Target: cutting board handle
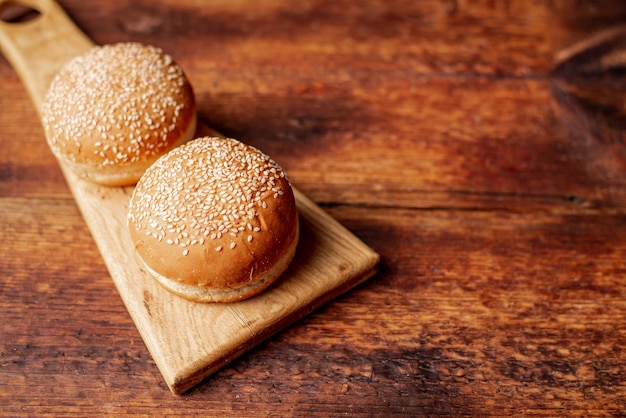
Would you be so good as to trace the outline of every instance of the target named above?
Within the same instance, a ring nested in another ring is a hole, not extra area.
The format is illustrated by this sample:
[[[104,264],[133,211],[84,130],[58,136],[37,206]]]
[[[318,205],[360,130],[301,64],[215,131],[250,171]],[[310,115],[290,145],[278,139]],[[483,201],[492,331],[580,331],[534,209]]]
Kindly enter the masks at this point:
[[[95,45],[74,23],[60,6],[54,0],[0,0],[0,8],[10,5],[17,5],[32,8],[40,13],[37,17],[29,21],[12,23],[0,21],[0,48],[24,84],[39,113],[49,86],[54,76],[70,59],[87,51]]]

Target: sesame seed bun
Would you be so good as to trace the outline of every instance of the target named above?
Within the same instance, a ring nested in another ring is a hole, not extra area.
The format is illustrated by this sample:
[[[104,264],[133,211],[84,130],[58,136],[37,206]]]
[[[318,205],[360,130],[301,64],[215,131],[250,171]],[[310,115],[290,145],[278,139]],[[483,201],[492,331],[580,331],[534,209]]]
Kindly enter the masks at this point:
[[[138,183],[131,198],[128,215],[128,224],[131,237],[138,255],[154,278],[168,290],[187,299],[199,302],[229,302],[246,299],[262,291],[277,279],[286,269],[294,256],[299,236],[298,215],[292,188],[284,172],[277,163],[257,149],[233,139],[205,137],[193,140],[161,157],[147,170]]]
[[[194,137],[196,126],[196,111],[193,90],[182,69],[161,49],[137,43],[120,43],[95,47],[86,53],[70,61],[53,79],[44,103],[42,120],[47,140],[55,156],[79,176],[99,184],[110,186],[122,186],[136,183],[147,167],[163,154]]]

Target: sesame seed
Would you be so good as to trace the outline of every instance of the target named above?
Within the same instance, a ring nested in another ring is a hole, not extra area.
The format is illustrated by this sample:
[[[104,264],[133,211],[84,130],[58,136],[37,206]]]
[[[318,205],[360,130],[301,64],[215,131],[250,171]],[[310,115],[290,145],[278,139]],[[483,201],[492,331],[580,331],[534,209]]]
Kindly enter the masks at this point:
[[[230,247],[231,250],[235,248],[236,247],[236,243],[235,242],[231,242]]]

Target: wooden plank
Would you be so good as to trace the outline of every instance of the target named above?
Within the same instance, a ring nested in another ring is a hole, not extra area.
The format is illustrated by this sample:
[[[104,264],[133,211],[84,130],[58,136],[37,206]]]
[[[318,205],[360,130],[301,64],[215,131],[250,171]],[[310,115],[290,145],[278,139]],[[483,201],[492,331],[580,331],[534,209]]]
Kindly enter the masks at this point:
[[[28,262],[30,272],[43,278],[33,283],[16,276],[0,282],[0,293],[13,300],[15,312],[6,311],[4,330],[11,340],[2,342],[2,380],[13,384],[0,391],[0,403],[10,406],[10,412],[31,411],[31,415],[63,415],[75,410],[79,414],[149,412],[151,407],[174,414],[193,415],[208,410],[246,416],[267,411],[283,415],[330,415],[336,410],[361,416],[372,416],[372,410],[386,416],[457,415],[460,410],[483,416],[514,415],[520,411],[536,410],[538,416],[561,416],[579,410],[581,416],[614,415],[626,407],[626,373],[623,364],[626,280],[623,255],[626,251],[625,216],[583,211],[571,215],[480,211],[377,209],[340,206],[328,210],[376,248],[389,266],[384,273],[305,319],[186,393],[186,398],[163,398],[163,384],[114,292],[94,246],[71,201],[5,199],[0,215],[0,224],[19,225],[26,234],[22,242],[7,242],[8,249],[25,254],[11,259],[4,272],[22,272],[19,262]],[[89,248],[83,255],[94,264],[66,273],[53,269],[82,246]],[[39,256],[22,243],[38,236],[44,236],[42,251],[51,253],[50,266],[36,264]],[[78,234],[58,237],[58,223],[77,230]]]
[[[165,291],[150,278],[137,259],[126,226],[126,214],[133,187],[117,188],[103,187],[84,181],[62,166],[68,184],[126,306],[171,391],[178,395],[262,341],[335,297],[367,279],[377,271],[379,256],[301,193],[295,191],[302,227],[300,243],[295,258],[288,270],[276,285],[257,297],[241,302],[229,304],[200,304],[188,302]],[[49,0],[30,0],[25,3],[40,10],[42,16],[34,21],[16,25],[0,24],[0,45],[20,76],[39,112],[51,78],[68,60],[92,47],[93,43],[80,32],[54,2]]]
[[[111,1],[62,0],[63,7],[100,43],[136,38],[172,51],[198,87],[201,116],[222,131],[276,152],[299,188],[381,254],[384,265],[377,277],[283,331],[179,397],[162,396],[167,389],[122,302],[42,136],[35,113],[13,71],[0,54],[0,234],[3,244],[0,254],[0,416],[188,415],[261,416],[622,416],[626,408],[624,353],[626,345],[625,230],[623,181],[589,168],[591,156],[576,148],[576,124],[570,133],[551,109],[548,74],[555,52],[590,29],[623,20],[626,2],[564,0],[529,2],[524,0],[455,2],[447,0],[369,2],[365,8],[350,0],[282,1],[217,0]],[[402,171],[411,154],[418,161],[437,161],[422,173],[415,164]],[[474,124],[472,109],[477,103],[483,123]],[[396,151],[384,154],[391,133]],[[422,119],[421,106],[437,106]]]

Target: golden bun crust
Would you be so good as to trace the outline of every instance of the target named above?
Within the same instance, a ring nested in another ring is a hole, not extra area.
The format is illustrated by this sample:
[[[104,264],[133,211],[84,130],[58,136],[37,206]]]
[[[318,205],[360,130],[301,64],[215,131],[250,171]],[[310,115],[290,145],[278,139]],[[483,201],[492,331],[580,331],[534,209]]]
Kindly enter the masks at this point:
[[[131,198],[128,215],[129,232],[138,255],[152,275],[168,290],[188,299],[203,302],[228,302],[245,299],[262,291],[282,274],[293,258],[299,237],[298,214],[292,188],[283,170],[272,159],[255,148],[233,139],[204,137],[193,140],[175,149],[159,159],[147,170],[138,183]]]
[[[137,43],[117,43],[93,48],[85,54],[73,59],[61,69],[52,82],[44,102],[42,120],[47,140],[55,156],[81,177],[93,182],[109,186],[122,186],[136,183],[147,167],[162,155],[194,137],[196,126],[195,100],[192,87],[180,66],[168,55],[158,48]]]

